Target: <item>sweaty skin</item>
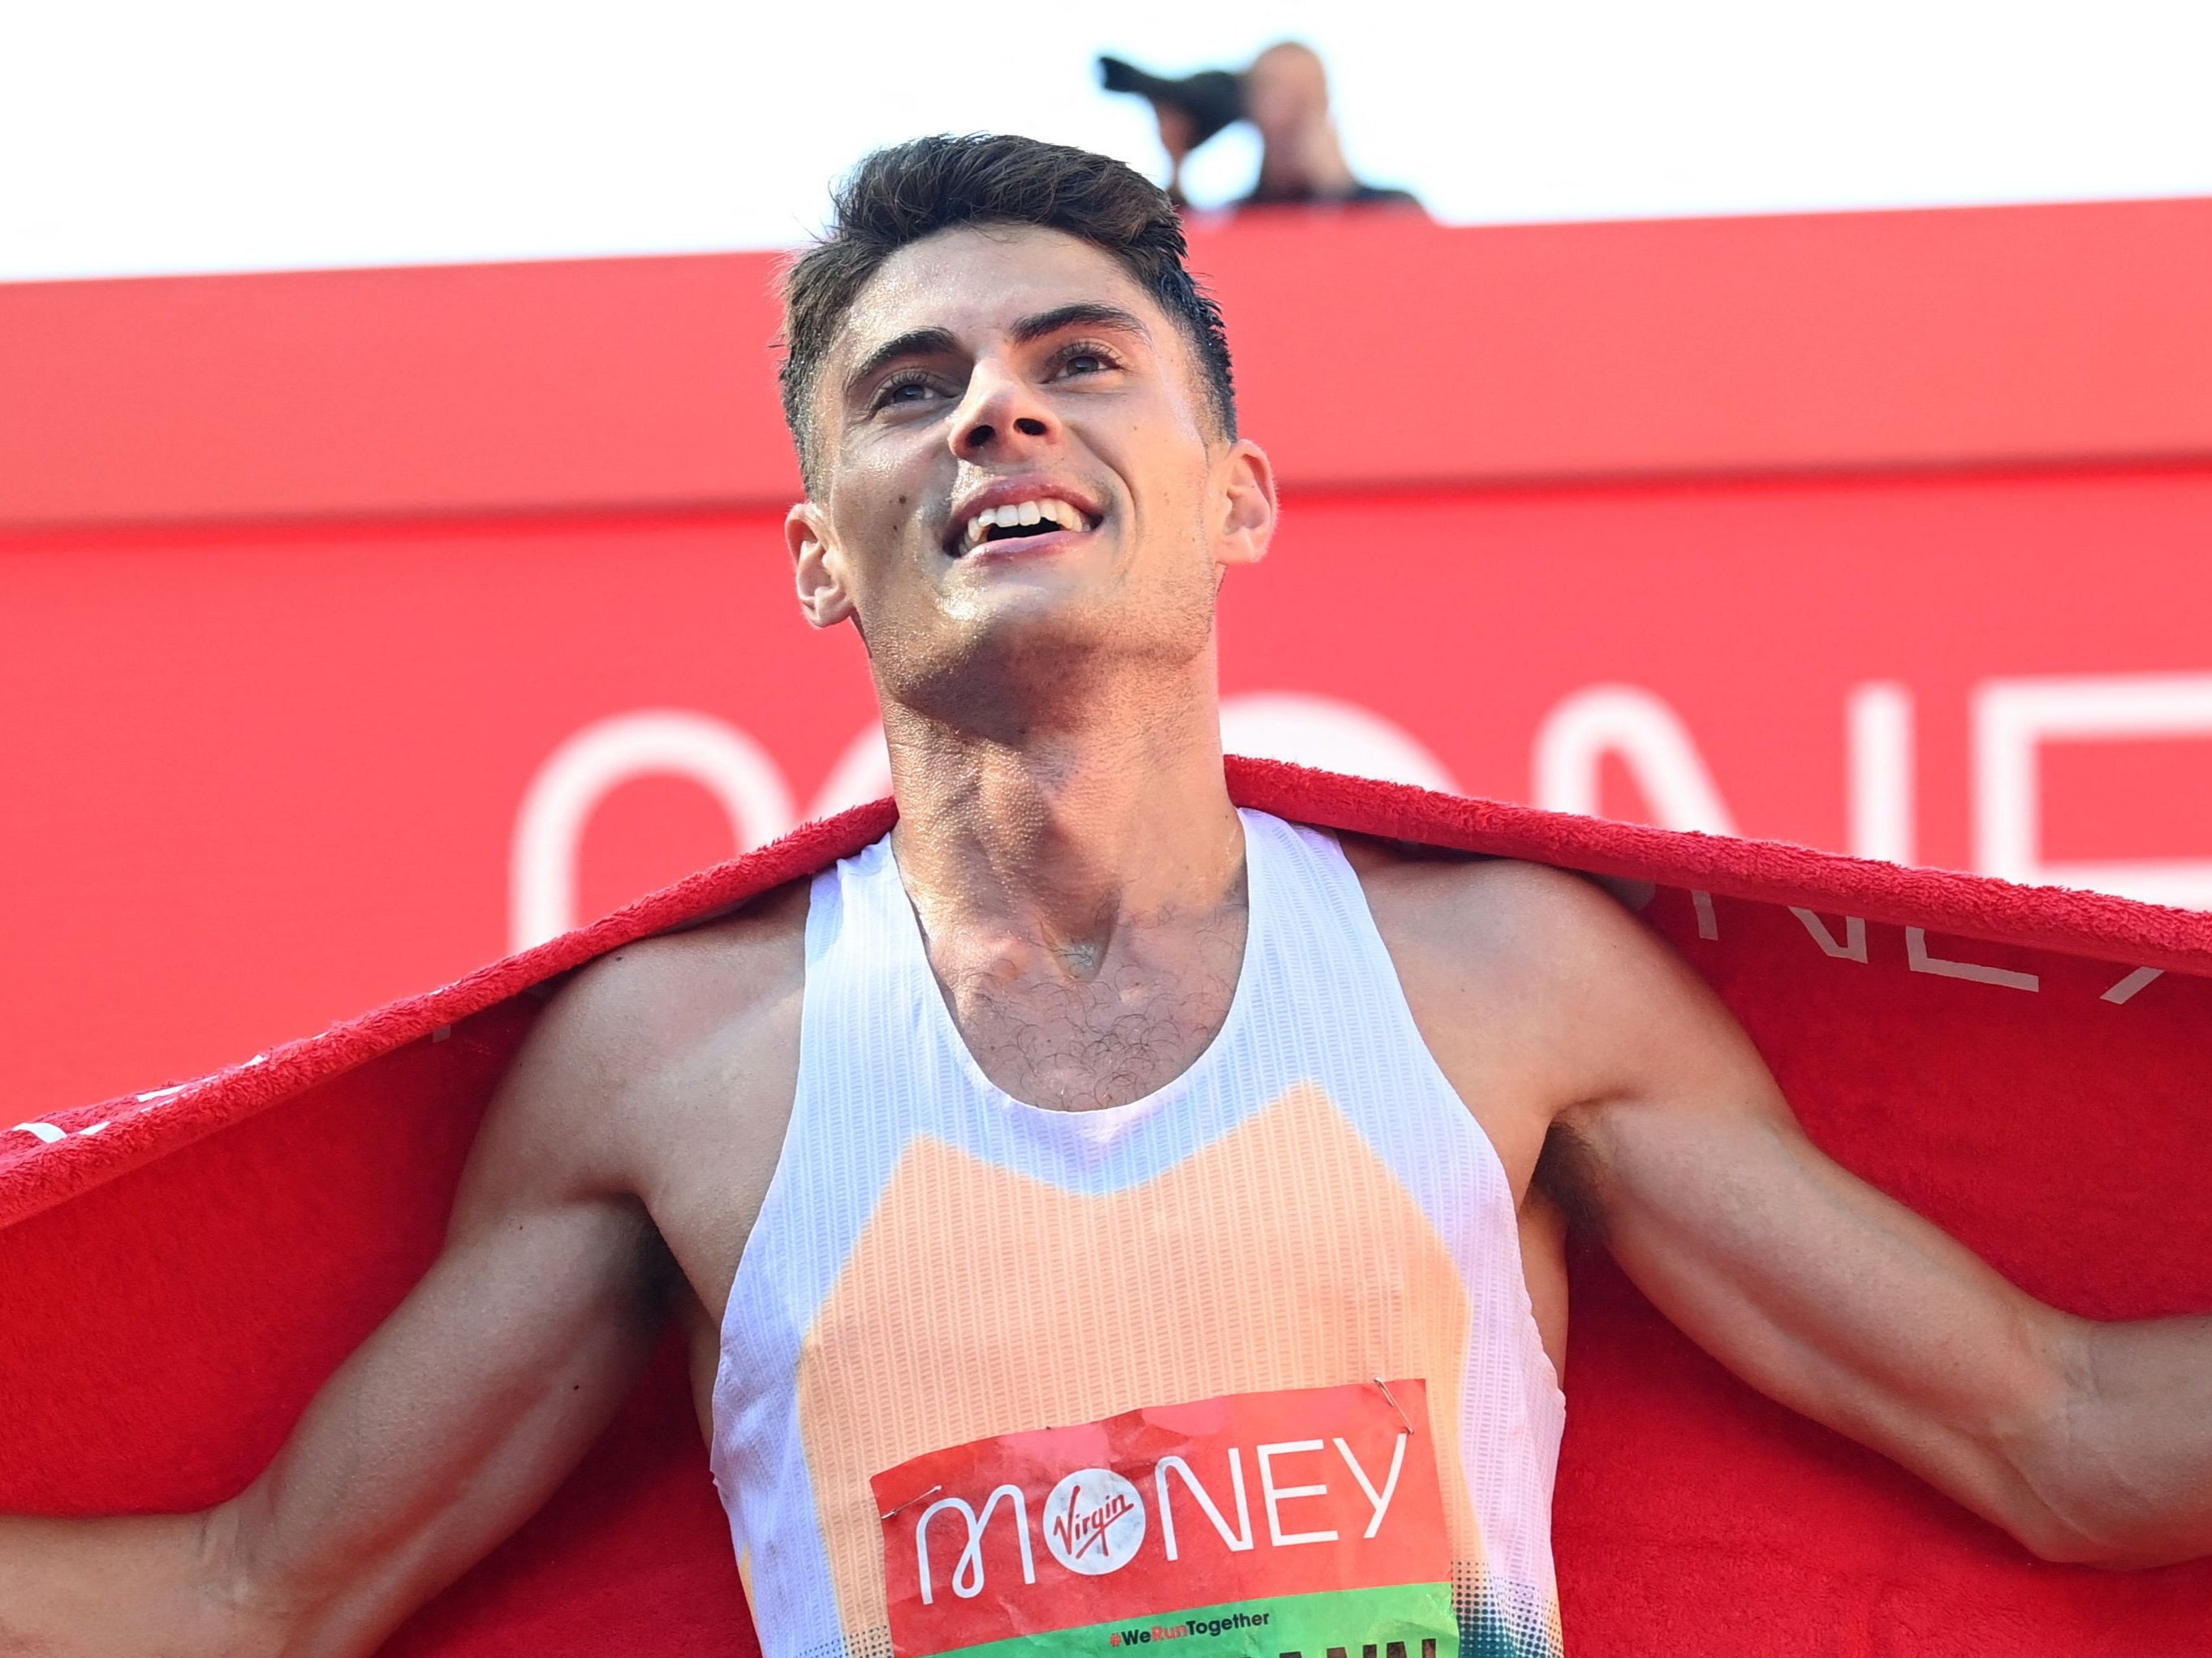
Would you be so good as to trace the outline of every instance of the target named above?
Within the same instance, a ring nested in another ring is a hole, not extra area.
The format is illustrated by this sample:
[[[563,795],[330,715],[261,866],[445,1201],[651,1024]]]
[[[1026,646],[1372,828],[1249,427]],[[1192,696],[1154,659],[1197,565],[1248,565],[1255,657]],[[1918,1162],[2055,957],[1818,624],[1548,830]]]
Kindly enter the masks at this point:
[[[949,1009],[985,1073],[1030,1104],[1078,1112],[1139,1098],[1189,1066],[1224,1020],[1246,935],[1241,829],[1224,789],[1214,685],[1213,596],[1224,574],[1265,554],[1277,511],[1265,454],[1216,430],[1177,326],[1107,253],[1058,232],[992,227],[946,232],[901,250],[864,289],[817,387],[806,501],[787,525],[800,605],[817,625],[860,625],[877,680],[901,808],[898,857]],[[1840,1169],[1807,1142],[1750,1043],[1698,978],[1599,888],[1566,873],[1508,862],[1416,856],[1358,842],[1348,847],[1425,1041],[1498,1152],[1520,1207],[1523,1267],[1546,1347],[1559,1367],[1565,1333],[1565,1215],[1594,1228],[1658,1308],[1753,1386],[1907,1466],[2048,1559],[2140,1564],[2212,1551],[2212,1326],[2199,1319],[2100,1326],[2039,1306],[1934,1228]],[[0,1521],[0,1654],[331,1658],[369,1653],[406,1615],[519,1527],[568,1473],[618,1405],[671,1316],[690,1330],[703,1430],[720,1316],[793,1106],[803,982],[804,887],[790,887],[717,924],[630,947],[585,969],[549,1007],[501,1086],[464,1174],[444,1253],[404,1304],[325,1385],[264,1475],[207,1514],[115,1521]],[[1089,527],[963,551],[970,509],[1011,485],[1070,500]],[[1419,608],[1383,570],[1373,603]]]

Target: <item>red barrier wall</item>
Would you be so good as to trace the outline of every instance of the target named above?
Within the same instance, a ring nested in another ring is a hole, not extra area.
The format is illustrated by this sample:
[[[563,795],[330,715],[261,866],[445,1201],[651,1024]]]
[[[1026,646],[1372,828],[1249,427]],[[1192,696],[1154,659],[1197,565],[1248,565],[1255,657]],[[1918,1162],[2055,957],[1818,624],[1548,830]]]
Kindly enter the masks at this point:
[[[1278,457],[1288,511],[1275,556],[1231,584],[1224,619],[1231,742],[1522,798],[2212,904],[2212,201],[1451,231],[1389,216],[1276,219],[1205,232],[1195,251],[1230,313],[1249,430]],[[870,784],[868,690],[854,642],[810,635],[792,609],[775,522],[794,483],[770,382],[772,259],[720,257],[0,287],[0,838],[11,948],[0,963],[0,1123],[210,1067],[469,966],[568,917],[585,917]]]

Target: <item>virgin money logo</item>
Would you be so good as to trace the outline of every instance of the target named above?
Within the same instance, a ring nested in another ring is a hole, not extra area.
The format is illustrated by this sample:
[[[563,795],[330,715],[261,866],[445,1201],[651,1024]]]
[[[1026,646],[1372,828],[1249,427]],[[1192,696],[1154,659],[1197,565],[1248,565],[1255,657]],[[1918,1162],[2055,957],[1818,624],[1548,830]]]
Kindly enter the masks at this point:
[[[1110,1470],[1089,1468],[1068,1475],[1055,1485],[1043,1506],[1044,1536],[1048,1548],[1061,1566],[1086,1576],[1100,1576],[1117,1570],[1134,1557],[1146,1532],[1146,1511],[1140,1494],[1131,1482]]]
[[[1251,1393],[1129,1411],[1092,1423],[978,1439],[910,1459],[871,1480],[881,1523],[892,1658],[926,1658],[1060,1631],[1091,1628],[1103,1649],[1113,1631],[1137,1631],[1137,1644],[1167,1639],[1176,1608],[1242,1608],[1284,1596],[1424,1585],[1437,1589],[1449,1618],[1447,1529],[1435,1455],[1426,1442],[1427,1392],[1419,1378]]]

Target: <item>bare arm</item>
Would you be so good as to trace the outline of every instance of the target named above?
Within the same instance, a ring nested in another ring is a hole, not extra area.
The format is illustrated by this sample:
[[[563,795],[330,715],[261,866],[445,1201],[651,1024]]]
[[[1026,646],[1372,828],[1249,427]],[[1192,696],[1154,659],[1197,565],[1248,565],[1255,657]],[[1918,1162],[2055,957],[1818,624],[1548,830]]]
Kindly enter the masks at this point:
[[[1640,927],[1587,887],[1553,876],[1540,902],[1558,908],[1556,933],[1574,942],[1553,966],[1560,1005],[1572,1009],[1584,1068],[1545,1167],[1598,1226],[1615,1258],[1662,1313],[1746,1381],[1792,1408],[1893,1458],[2046,1558],[2116,1565],[2158,1564],[2212,1552],[2212,1319],[2103,1325],[2057,1313],[2021,1291],[1934,1226],[1842,1169],[1806,1138],[1748,1039],[1697,976]]]
[[[204,1515],[84,1521],[0,1520],[0,1656],[19,1658],[236,1655],[331,1658],[370,1652],[392,1627],[521,1524],[580,1459],[635,1381],[661,1323],[667,1260],[641,1205],[602,1176],[591,1125],[625,1066],[607,1026],[620,990],[586,978],[544,1015],[489,1114],[461,1183],[444,1251],[422,1283],[320,1390],[274,1463],[238,1497]]]

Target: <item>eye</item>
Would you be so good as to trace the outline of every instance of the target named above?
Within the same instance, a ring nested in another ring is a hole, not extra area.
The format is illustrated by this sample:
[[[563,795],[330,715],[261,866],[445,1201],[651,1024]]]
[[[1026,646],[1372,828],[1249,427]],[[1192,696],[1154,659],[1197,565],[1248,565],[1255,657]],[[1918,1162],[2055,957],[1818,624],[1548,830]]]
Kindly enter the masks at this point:
[[[872,406],[878,410],[890,406],[919,405],[930,399],[939,389],[932,375],[924,370],[915,369],[895,374],[879,387]]]
[[[1060,355],[1057,367],[1060,376],[1081,376],[1112,371],[1122,366],[1118,358],[1103,345],[1088,342],[1079,342],[1065,348]]]

